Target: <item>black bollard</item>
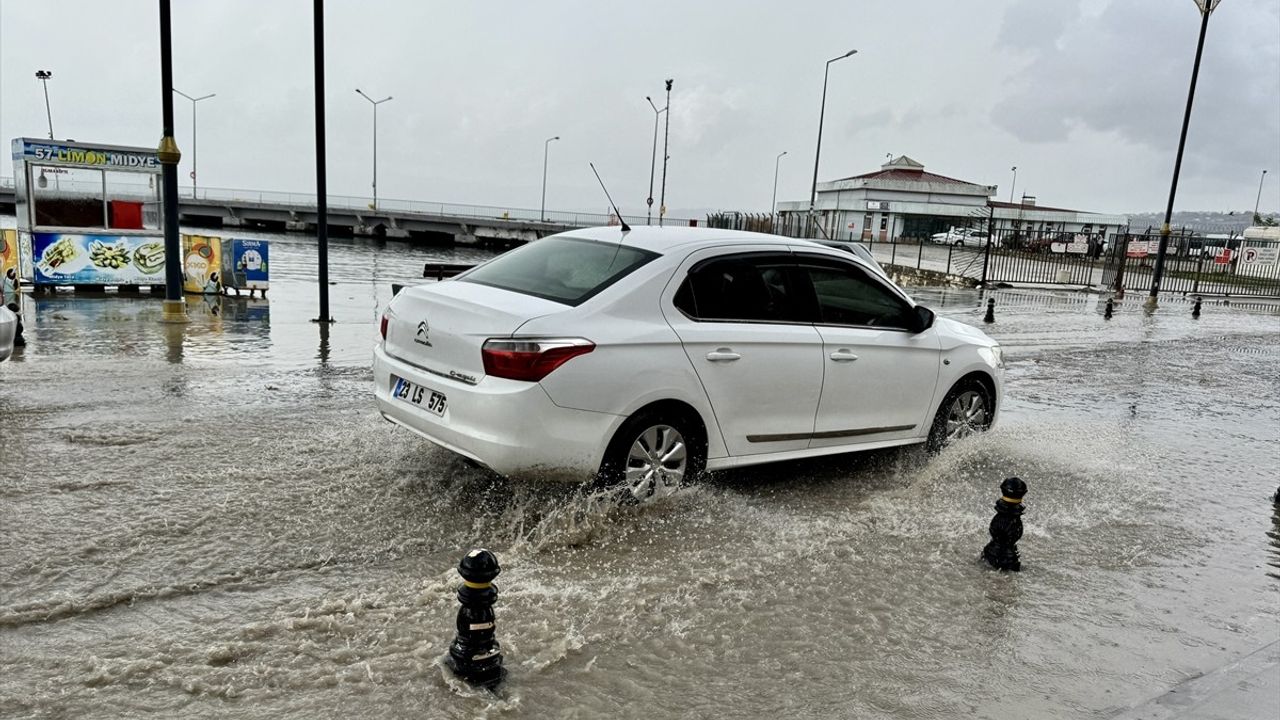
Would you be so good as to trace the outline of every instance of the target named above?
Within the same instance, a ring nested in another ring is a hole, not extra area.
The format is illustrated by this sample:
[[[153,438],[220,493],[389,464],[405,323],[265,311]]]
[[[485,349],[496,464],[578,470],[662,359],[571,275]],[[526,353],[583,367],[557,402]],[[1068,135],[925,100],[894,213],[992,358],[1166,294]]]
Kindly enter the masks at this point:
[[[456,618],[457,633],[444,662],[459,678],[471,685],[492,689],[502,682],[505,672],[499,643],[496,639],[494,605],[498,592],[492,582],[501,571],[496,556],[487,549],[473,549],[459,562],[458,571],[464,581],[456,594],[461,605]]]
[[[1016,544],[1023,534],[1023,525],[1020,517],[1024,510],[1022,500],[1027,490],[1025,482],[1016,477],[1009,477],[1001,483],[1002,497],[993,505],[996,513],[990,524],[989,530],[992,540],[983,548],[982,556],[993,567],[1000,570],[1020,571],[1020,561]]]
[[[994,298],[989,298],[987,302],[986,312],[983,321],[986,323],[992,323],[995,321],[994,312]]]
[[[1193,319],[1198,319],[1201,315],[1201,310],[1202,298],[1196,297],[1193,309],[1192,314]]]
[[[1104,319],[1112,319],[1114,310],[1114,302],[1112,298],[1108,298],[1105,304],[1104,315]]]
[[[15,314],[16,322],[13,344],[16,347],[22,347],[26,345],[24,334],[24,327],[20,308],[17,303],[10,303],[6,306]]]

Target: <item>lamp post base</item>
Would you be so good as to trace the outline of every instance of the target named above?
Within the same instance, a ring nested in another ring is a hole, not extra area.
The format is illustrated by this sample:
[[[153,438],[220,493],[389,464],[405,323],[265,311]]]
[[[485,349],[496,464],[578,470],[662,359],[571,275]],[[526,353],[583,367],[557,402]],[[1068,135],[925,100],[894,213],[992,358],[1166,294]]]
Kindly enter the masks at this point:
[[[1154,312],[1158,307],[1158,300],[1156,296],[1149,296],[1143,306],[1145,311],[1148,313]]]
[[[160,323],[181,324],[189,323],[190,319],[186,312],[186,305],[184,301],[180,300],[165,300],[164,302]]]

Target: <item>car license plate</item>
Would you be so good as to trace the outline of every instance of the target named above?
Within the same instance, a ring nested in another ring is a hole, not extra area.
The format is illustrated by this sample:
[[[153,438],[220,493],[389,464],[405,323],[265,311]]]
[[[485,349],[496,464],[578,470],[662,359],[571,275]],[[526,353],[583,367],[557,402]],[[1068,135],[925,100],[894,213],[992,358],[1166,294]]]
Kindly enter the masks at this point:
[[[398,399],[423,407],[437,416],[443,416],[447,407],[447,400],[444,394],[410,382],[404,379],[391,375],[391,394]]]

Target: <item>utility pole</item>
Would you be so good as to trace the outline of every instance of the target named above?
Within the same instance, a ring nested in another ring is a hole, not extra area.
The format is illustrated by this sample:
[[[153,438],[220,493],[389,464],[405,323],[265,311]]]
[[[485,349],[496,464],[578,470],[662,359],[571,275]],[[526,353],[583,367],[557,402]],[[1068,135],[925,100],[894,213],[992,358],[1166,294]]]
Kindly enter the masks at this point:
[[[653,193],[653,189],[655,173],[656,153],[656,145],[658,129],[659,116],[668,110],[664,107],[661,111],[657,109],[650,96],[645,96],[655,113],[653,139],[653,145],[651,153],[651,168],[649,190],[646,202],[648,208],[647,213],[647,225],[651,225],[652,213],[652,206],[654,202]]]
[[[315,321],[326,325],[333,322],[329,309],[328,281],[327,214],[327,189],[324,72],[324,19],[323,0],[313,0],[313,24],[315,119],[317,207],[319,314]]]
[[[379,105],[393,99],[392,95],[377,101],[374,100],[358,88],[354,90],[373,105],[373,178],[372,183],[373,201],[371,209],[377,211],[377,110]]]
[[[544,166],[542,188],[542,196],[540,214],[540,221],[546,222],[545,211],[545,203],[547,176],[547,170],[549,150],[549,143],[553,141],[557,141],[561,138],[558,135],[547,139],[544,143]]]
[[[783,151],[775,157],[775,173],[771,205],[771,214],[776,216],[776,196],[780,158],[788,154],[787,151]]]
[[[190,175],[193,185],[193,192],[192,197],[195,198],[197,194],[197,166],[198,162],[197,143],[197,111],[196,104],[200,101],[215,97],[217,93],[198,97],[192,97],[174,88],[174,92],[192,102],[192,126],[193,130],[192,135],[192,170]]]
[[[666,111],[664,135],[664,161],[660,196],[659,227],[663,226],[665,214],[667,209],[665,203],[665,188],[669,155],[668,148],[670,114],[669,110],[670,104],[670,95],[673,83],[673,79],[668,79],[665,81],[666,87],[666,107],[663,109]]]
[[[157,151],[157,157],[162,167],[162,206],[165,259],[166,294],[162,312],[162,322],[175,323],[188,322],[182,294],[183,273],[179,228],[178,189],[177,167],[182,156],[173,135],[172,47],[170,0],[159,0],[162,101],[162,136]]]
[[[819,167],[820,154],[823,125],[825,113],[825,101],[830,64],[836,61],[841,60],[856,54],[858,50],[854,49],[841,56],[828,60],[825,65],[822,98],[819,123],[815,153],[815,162],[813,178],[811,186],[811,197],[807,222],[808,226],[806,235],[810,234],[813,230],[816,195],[816,185]]]
[[[1012,179],[1010,193],[1010,199],[1009,201],[1011,205],[1014,199],[1014,195],[1016,187],[1016,180],[1017,166],[1012,166],[1011,170],[1013,174]]]
[[[1221,0],[1196,0],[1196,4],[1202,15],[1202,19],[1179,142],[1165,217],[1161,229],[1157,255],[1150,292],[1144,308],[1148,311],[1154,311],[1158,306],[1158,297],[1163,276],[1165,260],[1170,233],[1170,225],[1190,117],[1192,109],[1195,89],[1206,35],[1209,16]]]
[[[52,78],[52,72],[45,70],[36,70],[35,77],[41,81],[43,85],[49,131],[49,139],[54,140],[54,135],[51,118],[51,113],[47,85],[48,80]]]
[[[1262,169],[1257,196],[1255,202],[1255,206],[1251,223],[1259,223],[1260,219],[1259,215],[1260,199],[1267,170]]]

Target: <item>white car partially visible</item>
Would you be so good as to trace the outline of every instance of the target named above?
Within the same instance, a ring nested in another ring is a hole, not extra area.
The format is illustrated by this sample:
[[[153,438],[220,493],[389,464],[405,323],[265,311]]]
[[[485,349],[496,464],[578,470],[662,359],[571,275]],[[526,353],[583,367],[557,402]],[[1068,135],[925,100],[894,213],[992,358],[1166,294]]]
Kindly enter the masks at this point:
[[[408,288],[395,297],[384,312],[373,364],[376,404],[385,418],[505,476],[601,481],[624,488],[639,500],[667,493],[706,470],[917,443],[938,447],[993,424],[1001,399],[1002,358],[998,344],[975,328],[933,315],[853,253],[802,240],[717,229],[643,227],[625,233],[616,227],[578,230],[534,241],[449,280]]]
[[[0,361],[4,361],[10,357],[13,351],[14,343],[18,320],[15,314],[5,306],[0,305]]]
[[[981,245],[986,240],[986,233],[977,229],[951,227],[947,232],[933,234],[930,238],[932,242],[942,244],[949,244],[963,246],[967,244],[976,245]]]

